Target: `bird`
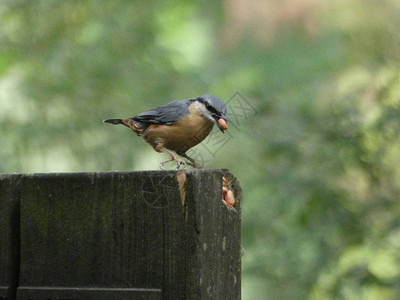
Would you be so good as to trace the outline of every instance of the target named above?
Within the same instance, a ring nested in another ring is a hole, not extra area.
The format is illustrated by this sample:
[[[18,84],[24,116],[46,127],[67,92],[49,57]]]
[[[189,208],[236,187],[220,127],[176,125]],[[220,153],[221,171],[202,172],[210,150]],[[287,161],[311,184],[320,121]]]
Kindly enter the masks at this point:
[[[201,168],[200,164],[186,154],[189,149],[202,142],[209,135],[215,123],[223,134],[228,128],[227,108],[223,101],[215,95],[206,94],[198,97],[182,100],[176,100],[162,106],[151,109],[129,118],[119,119],[107,119],[102,122],[116,125],[121,124],[129,128],[146,142],[152,146],[155,151],[168,154],[170,158],[160,163],[160,169],[164,169],[164,165],[169,162],[175,161],[178,169],[182,166],[190,165],[194,168]]]

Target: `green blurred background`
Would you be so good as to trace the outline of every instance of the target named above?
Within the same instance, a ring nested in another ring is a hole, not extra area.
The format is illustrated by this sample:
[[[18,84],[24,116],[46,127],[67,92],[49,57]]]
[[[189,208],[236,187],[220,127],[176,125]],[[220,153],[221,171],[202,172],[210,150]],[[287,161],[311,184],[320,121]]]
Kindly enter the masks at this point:
[[[30,1],[0,1],[0,172],[57,172],[156,169],[165,156],[155,152],[127,129],[101,123],[104,118],[128,117],[171,101],[211,93],[227,101],[241,95],[242,103],[251,109],[235,118],[227,139],[217,142],[223,136],[216,132],[211,136],[216,138],[193,150],[205,159],[206,167],[227,168],[239,178],[243,189],[242,243],[245,250],[243,258],[243,299],[400,299],[400,2],[395,0],[289,0],[159,1],[99,1]]]

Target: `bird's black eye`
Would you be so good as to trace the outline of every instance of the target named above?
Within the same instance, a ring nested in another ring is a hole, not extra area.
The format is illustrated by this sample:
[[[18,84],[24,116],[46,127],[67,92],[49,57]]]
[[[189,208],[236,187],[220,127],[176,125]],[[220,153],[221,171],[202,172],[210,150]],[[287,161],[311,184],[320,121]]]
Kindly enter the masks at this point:
[[[207,107],[208,111],[210,111],[212,114],[219,115],[218,111],[212,106],[210,105]]]
[[[203,103],[207,110],[212,110],[213,109],[209,102],[205,101],[206,100],[200,99],[203,100],[199,102]]]

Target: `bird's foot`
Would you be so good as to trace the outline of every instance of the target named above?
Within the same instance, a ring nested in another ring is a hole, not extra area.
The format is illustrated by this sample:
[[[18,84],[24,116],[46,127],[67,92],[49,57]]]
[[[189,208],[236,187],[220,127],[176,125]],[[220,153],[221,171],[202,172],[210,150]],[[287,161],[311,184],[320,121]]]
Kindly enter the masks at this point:
[[[181,154],[180,155],[188,160],[187,164],[194,168],[201,169],[202,167],[201,165],[192,158],[190,157],[185,153]]]
[[[198,163],[195,161],[193,162],[187,162],[187,166],[188,165],[194,168],[198,169],[202,169],[202,166]]]
[[[180,167],[182,164],[184,169],[185,168],[187,164],[188,163],[184,160],[179,158],[180,157],[175,157],[175,161],[177,162],[177,169],[180,169]]]
[[[167,170],[164,167],[165,164],[171,161],[176,161],[177,165],[177,169],[181,169],[180,168],[182,164],[184,167],[188,164],[184,160],[179,158],[178,156],[173,154],[174,153],[169,152],[170,156],[171,157],[167,160],[163,162],[161,162],[159,166],[161,170]]]

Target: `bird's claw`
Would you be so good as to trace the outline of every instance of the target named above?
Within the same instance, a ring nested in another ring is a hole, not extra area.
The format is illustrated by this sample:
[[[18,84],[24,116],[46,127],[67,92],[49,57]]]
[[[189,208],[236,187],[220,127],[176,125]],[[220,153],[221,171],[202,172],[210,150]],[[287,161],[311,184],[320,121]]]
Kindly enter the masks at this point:
[[[183,165],[183,170],[185,168],[187,164],[186,161],[178,159],[177,162],[177,169],[180,169],[181,165]]]
[[[161,170],[167,170],[164,167],[165,164],[171,161],[175,161],[177,164],[177,168],[175,169],[180,169],[181,165],[185,166],[182,168],[185,168],[187,164],[187,162],[174,155],[171,155],[169,159],[163,162],[161,162],[159,166]]]

